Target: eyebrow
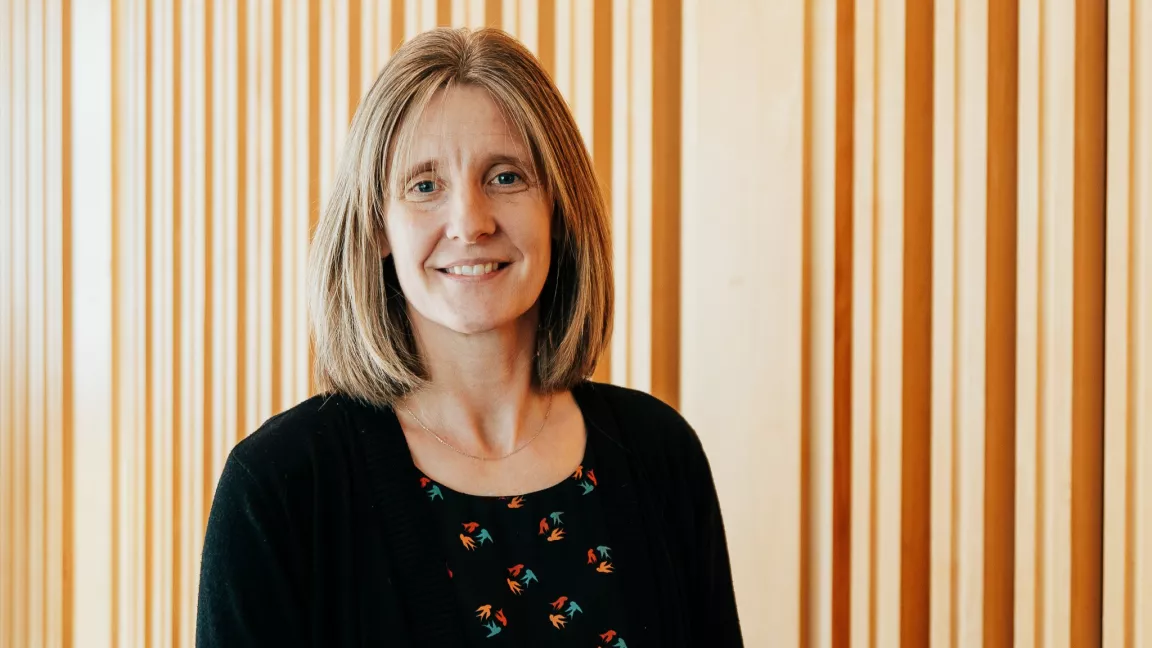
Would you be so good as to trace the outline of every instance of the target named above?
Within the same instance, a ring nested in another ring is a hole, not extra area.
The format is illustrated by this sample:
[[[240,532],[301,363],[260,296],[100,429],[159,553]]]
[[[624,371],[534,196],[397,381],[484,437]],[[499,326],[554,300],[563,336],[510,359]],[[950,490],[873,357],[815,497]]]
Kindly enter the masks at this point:
[[[438,166],[442,166],[444,162],[441,158],[434,158],[421,161],[413,165],[401,176],[401,185],[406,184],[412,179],[424,173],[433,173]],[[524,159],[515,155],[504,153],[496,153],[484,158],[484,167],[490,167],[502,164],[507,164],[521,167],[533,172],[535,171],[533,165],[527,164]]]

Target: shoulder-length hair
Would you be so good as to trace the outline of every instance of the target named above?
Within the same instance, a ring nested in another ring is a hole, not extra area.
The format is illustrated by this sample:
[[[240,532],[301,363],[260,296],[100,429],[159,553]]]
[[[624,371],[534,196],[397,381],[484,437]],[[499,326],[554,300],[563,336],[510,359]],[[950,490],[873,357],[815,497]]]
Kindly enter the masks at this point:
[[[390,405],[429,380],[418,351],[391,255],[382,260],[388,197],[397,189],[397,161],[406,159],[413,139],[413,125],[438,90],[464,84],[485,89],[529,145],[536,173],[553,203],[553,251],[548,277],[539,298],[540,326],[536,343],[534,385],[545,392],[569,388],[591,375],[611,333],[613,297],[609,219],[604,197],[576,124],[561,94],[534,56],[516,40],[499,30],[440,29],[425,32],[404,44],[388,62],[355,112],[328,200],[312,240],[308,264],[308,305],[315,355],[315,380],[321,392],[337,392],[377,405]]]

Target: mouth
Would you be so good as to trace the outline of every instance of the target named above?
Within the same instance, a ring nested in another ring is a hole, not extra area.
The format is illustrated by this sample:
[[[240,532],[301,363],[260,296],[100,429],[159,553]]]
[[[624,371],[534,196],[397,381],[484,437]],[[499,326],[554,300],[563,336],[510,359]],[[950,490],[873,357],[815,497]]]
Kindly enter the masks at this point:
[[[437,269],[438,272],[455,277],[469,277],[478,278],[492,276],[498,273],[511,264],[507,262],[491,262],[482,264],[468,265],[456,265]]]

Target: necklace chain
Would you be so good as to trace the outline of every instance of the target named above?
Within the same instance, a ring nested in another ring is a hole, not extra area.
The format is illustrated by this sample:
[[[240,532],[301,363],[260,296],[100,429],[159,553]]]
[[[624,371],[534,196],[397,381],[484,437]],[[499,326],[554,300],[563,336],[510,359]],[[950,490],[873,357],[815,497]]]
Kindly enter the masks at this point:
[[[544,417],[537,431],[526,441],[506,454],[496,457],[487,457],[472,454],[460,449],[426,426],[421,419],[414,414],[406,405],[402,406],[407,413],[417,422],[422,429],[442,444],[456,453],[474,460],[485,461],[497,461],[506,459],[520,452],[534,441],[542,432],[548,419],[551,409],[553,397],[550,393]]]

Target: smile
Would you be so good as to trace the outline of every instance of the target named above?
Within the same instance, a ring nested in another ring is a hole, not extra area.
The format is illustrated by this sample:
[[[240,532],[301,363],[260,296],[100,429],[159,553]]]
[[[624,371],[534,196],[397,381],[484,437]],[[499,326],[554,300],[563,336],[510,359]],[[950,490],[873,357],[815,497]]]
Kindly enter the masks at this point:
[[[484,277],[495,274],[508,266],[509,263],[493,262],[489,263],[472,265],[459,265],[438,269],[439,272],[453,276],[468,277]]]

